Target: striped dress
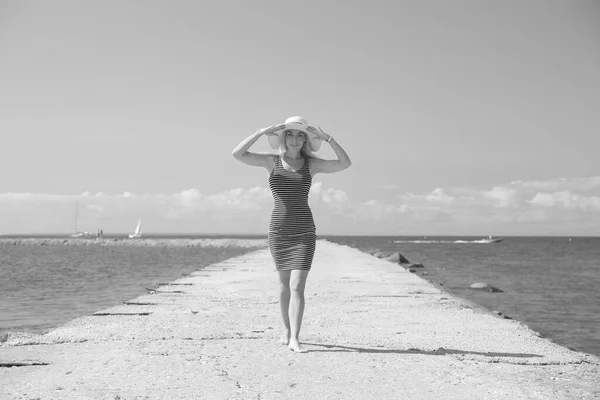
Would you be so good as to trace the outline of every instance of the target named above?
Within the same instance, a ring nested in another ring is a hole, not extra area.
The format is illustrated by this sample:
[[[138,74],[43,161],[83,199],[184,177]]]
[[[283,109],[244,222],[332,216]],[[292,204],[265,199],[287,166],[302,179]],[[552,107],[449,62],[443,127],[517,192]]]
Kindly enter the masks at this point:
[[[280,271],[293,270],[310,270],[315,250],[316,237],[314,220],[308,202],[309,191],[312,183],[309,167],[309,159],[305,158],[303,166],[297,171],[288,171],[283,167],[280,156],[276,156],[275,166],[269,176],[269,184],[274,200],[274,205],[269,226],[268,241],[270,250],[276,265],[276,269]]]

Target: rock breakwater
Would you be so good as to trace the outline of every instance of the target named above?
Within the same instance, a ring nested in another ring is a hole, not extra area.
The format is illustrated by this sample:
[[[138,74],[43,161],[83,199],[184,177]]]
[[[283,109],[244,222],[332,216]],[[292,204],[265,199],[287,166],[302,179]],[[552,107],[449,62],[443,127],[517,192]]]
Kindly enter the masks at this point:
[[[223,247],[254,248],[267,248],[267,239],[247,239],[225,238],[182,239],[181,238],[167,239],[152,239],[154,238],[142,239],[110,238],[94,238],[90,239],[74,238],[16,238],[12,239],[4,238],[0,240],[0,245],[37,246],[112,246],[171,247]]]

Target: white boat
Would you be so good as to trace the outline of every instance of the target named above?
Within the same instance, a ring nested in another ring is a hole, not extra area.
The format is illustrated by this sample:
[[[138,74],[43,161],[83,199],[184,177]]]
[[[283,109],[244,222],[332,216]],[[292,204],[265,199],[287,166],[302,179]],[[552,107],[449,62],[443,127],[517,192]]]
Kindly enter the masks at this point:
[[[95,236],[90,232],[75,232],[74,234],[70,235],[70,237],[75,238],[90,238]]]
[[[70,237],[75,238],[87,238],[95,236],[90,232],[80,231],[78,231],[78,202],[76,202],[75,217],[75,226],[74,233],[70,235]]]
[[[504,238],[493,238],[490,234],[487,239],[485,238],[478,241],[476,242],[483,243],[498,243],[504,240],[502,239]]]
[[[133,234],[129,234],[128,237],[131,238],[140,238],[142,237],[142,233],[141,220],[139,220],[137,225]]]

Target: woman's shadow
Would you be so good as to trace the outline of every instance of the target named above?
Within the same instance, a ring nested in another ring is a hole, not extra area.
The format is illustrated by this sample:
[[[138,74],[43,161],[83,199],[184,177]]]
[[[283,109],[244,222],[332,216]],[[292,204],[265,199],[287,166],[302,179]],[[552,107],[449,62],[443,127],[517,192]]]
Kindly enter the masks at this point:
[[[309,349],[308,352],[350,352],[376,354],[414,354],[435,355],[435,356],[452,354],[467,355],[474,355],[492,357],[502,357],[525,358],[544,357],[537,354],[519,353],[487,352],[479,352],[463,350],[447,349],[442,347],[431,351],[414,348],[400,350],[398,349],[372,348],[366,348],[316,343],[303,342],[303,345],[323,347],[325,349]]]

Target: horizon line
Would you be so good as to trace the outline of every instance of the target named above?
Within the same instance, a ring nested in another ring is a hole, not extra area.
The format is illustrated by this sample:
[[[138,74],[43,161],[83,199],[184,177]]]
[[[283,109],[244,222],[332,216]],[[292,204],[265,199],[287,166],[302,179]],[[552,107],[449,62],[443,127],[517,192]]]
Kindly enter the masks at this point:
[[[411,234],[407,235],[403,234],[344,234],[322,233],[317,233],[317,237],[321,236],[340,237],[408,237],[413,238],[442,237],[489,237],[489,234],[433,234],[417,235]],[[164,236],[216,236],[220,237],[229,236],[254,236],[267,237],[268,233],[202,233],[198,232],[192,233],[170,233],[165,232],[161,233],[144,234],[141,238],[154,238]],[[0,234],[0,238],[38,237],[51,236],[51,237],[60,236],[70,237],[74,232],[56,232],[52,233],[14,233]],[[529,234],[525,235],[490,235],[496,238],[507,238],[511,237],[515,238],[524,237],[569,237],[592,238],[596,238],[600,236],[586,235],[569,235],[565,234],[549,235],[542,235]],[[131,232],[117,232],[103,235],[104,238],[113,238],[122,236],[127,237]],[[88,238],[97,238],[94,234]]]

